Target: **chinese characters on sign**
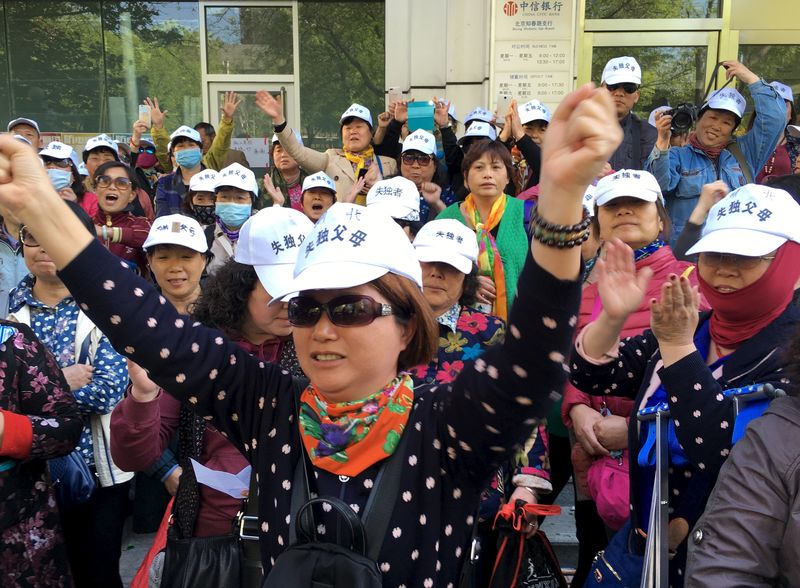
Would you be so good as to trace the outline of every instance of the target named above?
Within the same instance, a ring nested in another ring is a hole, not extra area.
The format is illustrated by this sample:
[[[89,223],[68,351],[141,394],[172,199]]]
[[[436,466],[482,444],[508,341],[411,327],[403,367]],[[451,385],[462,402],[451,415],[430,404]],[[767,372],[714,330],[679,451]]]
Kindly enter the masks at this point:
[[[535,97],[553,109],[572,88],[575,0],[550,1],[495,0],[495,40],[493,48],[494,72],[492,83],[496,94],[506,94],[516,98],[519,105]]]

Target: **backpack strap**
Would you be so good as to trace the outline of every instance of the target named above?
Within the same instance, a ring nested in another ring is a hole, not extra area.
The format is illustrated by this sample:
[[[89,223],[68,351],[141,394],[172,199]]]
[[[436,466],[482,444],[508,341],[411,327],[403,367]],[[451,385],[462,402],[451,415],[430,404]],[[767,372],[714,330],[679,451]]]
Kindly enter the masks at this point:
[[[744,176],[746,183],[750,184],[754,182],[752,172],[739,145],[736,141],[733,141],[726,146],[727,150],[734,156],[740,167]]]

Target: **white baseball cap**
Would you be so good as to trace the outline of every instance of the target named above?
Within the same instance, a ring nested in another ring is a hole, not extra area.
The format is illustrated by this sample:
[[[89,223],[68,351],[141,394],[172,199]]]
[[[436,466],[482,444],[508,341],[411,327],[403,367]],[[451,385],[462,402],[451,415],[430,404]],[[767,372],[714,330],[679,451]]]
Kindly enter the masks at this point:
[[[323,188],[331,191],[336,195],[336,187],[334,181],[324,172],[318,172],[305,178],[302,185],[302,191],[303,193],[308,190],[314,188]]]
[[[250,192],[255,197],[258,193],[258,189],[255,174],[248,168],[238,163],[234,163],[224,168],[219,172],[215,186],[215,191],[225,186],[229,186]]]
[[[201,253],[208,252],[208,245],[203,228],[195,218],[181,214],[172,214],[159,217],[154,220],[143,246],[145,250],[157,245],[179,245]]]
[[[89,176],[89,172],[87,167],[86,166],[82,161],[78,165],[78,171],[81,176]]]
[[[533,99],[517,107],[520,119],[520,123],[524,125],[536,120],[542,120],[548,123],[550,122],[552,115],[549,109],[537,99]]]
[[[457,219],[440,219],[428,222],[420,230],[414,239],[413,244],[417,258],[421,262],[442,262],[450,265],[462,273],[469,274],[477,260],[478,252],[478,247],[475,233]]]
[[[269,294],[286,291],[293,281],[295,262],[306,238],[315,225],[305,214],[290,208],[273,206],[262,210],[249,218],[241,227],[234,257],[236,262],[253,266],[260,281]]]
[[[415,150],[430,155],[434,154],[436,146],[436,140],[433,134],[422,129],[418,129],[407,136],[402,145],[402,152],[404,153],[410,150]]]
[[[658,113],[667,111],[672,110],[672,107],[668,105],[663,105],[657,107],[651,111],[648,118],[648,123],[655,128],[656,124],[656,117]]]
[[[778,81],[772,81],[769,85],[773,87],[781,97],[786,101],[793,103],[794,101],[793,91],[789,86]]]
[[[202,144],[200,135],[198,131],[186,125],[182,125],[177,129],[170,135],[170,148],[177,138],[182,137],[187,138],[198,143],[198,144]]]
[[[491,123],[494,117],[492,113],[488,110],[484,108],[480,107],[476,107],[465,117],[464,121],[465,125],[471,121],[481,121],[487,123]]]
[[[747,184],[729,193],[710,209],[703,232],[702,237],[687,253],[716,252],[756,257],[765,255],[775,250],[789,240],[800,243],[800,207],[788,192],[780,189],[754,184]]]
[[[32,119],[23,117],[19,117],[10,121],[7,126],[7,131],[11,131],[15,126],[23,124],[33,127],[37,133],[41,133],[37,122]]]
[[[189,190],[196,192],[215,192],[218,179],[218,173],[214,170],[210,169],[206,169],[192,176],[189,185]]]
[[[454,103],[451,102],[448,109],[448,116],[450,117],[457,122],[458,122],[458,120],[456,114],[456,109]]]
[[[589,184],[584,194],[583,201],[583,206],[588,212],[590,216],[594,216],[595,203],[596,199],[597,188],[594,184]]]
[[[302,146],[304,145],[301,134],[298,130],[292,129],[292,131],[298,143]],[[278,135],[274,132],[271,139],[271,144],[274,144],[280,142]]]
[[[623,83],[632,83],[640,85],[642,81],[641,68],[635,58],[627,56],[613,58],[607,62],[602,73],[601,83],[608,85],[613,85]]]
[[[415,184],[410,180],[401,176],[396,176],[390,179],[378,181],[369,189],[366,198],[366,206],[382,212],[395,219],[413,221],[419,221],[420,194]]]
[[[29,145],[32,146],[32,144],[27,138],[23,136],[18,134],[13,134],[13,138],[19,141],[24,142]]]
[[[119,149],[117,143],[104,133],[88,139],[82,153],[84,162],[85,162],[90,152],[96,149],[103,148],[111,150],[114,154],[116,160],[119,161]]]
[[[734,88],[723,88],[712,93],[702,107],[703,109],[708,108],[718,110],[726,110],[736,115],[740,121],[744,114],[746,106],[746,102],[743,96]]]
[[[422,279],[421,270],[412,245],[405,233],[390,217],[363,206],[347,203],[334,203],[317,222],[305,240],[298,257],[294,272],[294,280],[284,291],[272,294],[278,299],[291,292],[301,292],[310,290],[348,288],[368,283],[388,273],[393,273],[411,280],[422,290]]]
[[[344,120],[351,117],[358,118],[368,123],[371,128],[373,125],[373,120],[369,109],[357,103],[353,103],[340,117],[340,125],[343,124]]]
[[[52,141],[45,146],[39,153],[39,157],[47,157],[55,159],[71,159],[77,168],[78,162],[75,161],[76,157],[74,149],[70,146],[64,143],[57,141]]]
[[[458,139],[458,144],[462,145],[465,140],[472,138],[487,138],[491,140],[497,140],[497,134],[495,129],[491,124],[484,122],[473,122],[462,137]]]
[[[641,170],[622,169],[610,175],[605,176],[598,181],[595,193],[595,204],[600,207],[617,198],[626,197],[631,197],[650,202],[663,201],[663,196],[659,185],[655,177],[648,172]]]

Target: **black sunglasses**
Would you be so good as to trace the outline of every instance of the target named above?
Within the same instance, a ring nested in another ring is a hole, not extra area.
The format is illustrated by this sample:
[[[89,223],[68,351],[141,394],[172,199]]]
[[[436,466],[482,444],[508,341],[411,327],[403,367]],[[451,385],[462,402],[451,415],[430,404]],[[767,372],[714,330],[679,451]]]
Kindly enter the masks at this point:
[[[293,326],[300,327],[312,327],[318,322],[324,311],[332,323],[337,326],[344,327],[363,326],[371,324],[375,318],[398,314],[391,305],[377,302],[369,296],[351,294],[338,297],[326,303],[321,303],[309,296],[299,296],[291,299],[288,304],[288,319]]]
[[[425,154],[402,154],[401,157],[402,163],[410,166],[414,164],[415,162],[421,166],[427,166],[432,160],[432,156]]]
[[[44,160],[46,165],[54,165],[59,168],[64,169],[70,168],[72,164],[71,159],[66,158],[62,159],[50,158],[45,157]]]
[[[132,183],[130,179],[125,177],[120,177],[112,178],[106,175],[102,175],[95,179],[95,186],[99,188],[108,188],[113,184],[118,189],[123,190],[131,187]]]
[[[19,235],[19,241],[24,245],[30,247],[38,247],[41,245],[39,243],[29,230],[24,225],[20,228]]]
[[[140,146],[138,150],[139,153],[155,154],[155,147],[150,147]]]
[[[639,85],[632,83],[622,83],[618,84],[605,85],[609,92],[615,92],[617,89],[622,88],[626,94],[633,94],[639,90]]]

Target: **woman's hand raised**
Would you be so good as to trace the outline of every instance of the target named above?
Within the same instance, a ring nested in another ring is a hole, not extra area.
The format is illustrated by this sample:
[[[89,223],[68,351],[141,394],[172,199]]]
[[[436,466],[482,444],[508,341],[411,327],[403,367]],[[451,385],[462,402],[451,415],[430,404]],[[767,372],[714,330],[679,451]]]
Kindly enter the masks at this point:
[[[624,322],[628,316],[642,306],[649,282],[653,274],[652,270],[648,267],[644,267],[637,274],[632,249],[617,238],[608,243],[605,249],[605,258],[598,259],[596,268],[598,292],[600,296],[604,313],[613,320]]]

